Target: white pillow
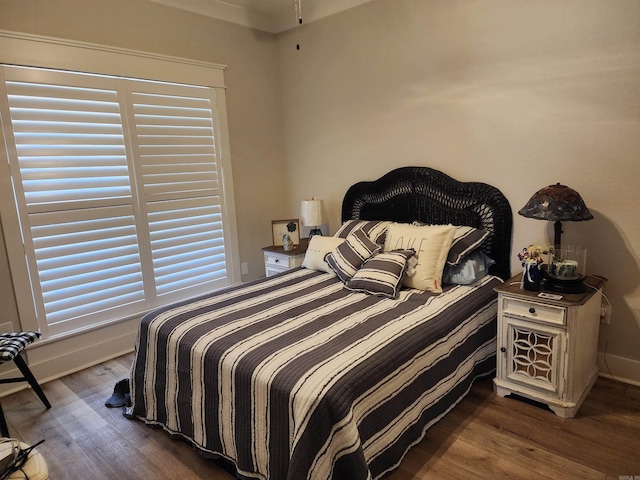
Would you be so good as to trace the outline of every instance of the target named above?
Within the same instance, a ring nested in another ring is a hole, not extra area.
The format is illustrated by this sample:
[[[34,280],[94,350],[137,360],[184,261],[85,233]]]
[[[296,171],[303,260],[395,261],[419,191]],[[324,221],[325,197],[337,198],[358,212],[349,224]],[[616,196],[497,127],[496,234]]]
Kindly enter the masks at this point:
[[[335,272],[330,268],[325,259],[326,254],[332,251],[340,245],[345,242],[344,238],[315,235],[311,237],[302,266],[305,268],[319,271],[323,271],[335,275]]]
[[[402,284],[408,287],[438,293],[442,293],[442,274],[456,228],[452,225],[418,226],[414,225],[393,223],[387,227],[387,233],[384,248],[384,252],[402,249],[414,249],[417,262],[414,275],[404,277]]]

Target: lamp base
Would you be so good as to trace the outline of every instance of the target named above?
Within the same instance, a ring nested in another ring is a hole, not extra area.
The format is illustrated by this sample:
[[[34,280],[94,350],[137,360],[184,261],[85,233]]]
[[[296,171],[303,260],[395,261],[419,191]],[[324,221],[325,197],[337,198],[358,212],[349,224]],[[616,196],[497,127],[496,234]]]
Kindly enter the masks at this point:
[[[585,277],[583,276],[569,280],[565,280],[557,279],[547,275],[544,281],[544,289],[547,290],[559,293],[571,294],[576,293],[582,293],[586,292],[586,287],[584,283]]]
[[[322,232],[321,229],[317,228],[313,228],[315,229],[311,229],[309,233],[309,239],[316,235],[322,236]]]

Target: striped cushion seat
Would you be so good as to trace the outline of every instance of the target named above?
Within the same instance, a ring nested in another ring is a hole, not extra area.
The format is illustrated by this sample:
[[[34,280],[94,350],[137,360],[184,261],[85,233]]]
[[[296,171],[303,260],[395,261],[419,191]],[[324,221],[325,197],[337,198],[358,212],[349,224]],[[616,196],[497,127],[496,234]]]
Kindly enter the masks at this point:
[[[22,332],[17,332],[0,334],[0,362],[5,362],[11,360],[23,350],[25,346],[31,343],[40,337],[40,333],[33,331],[26,331]]]

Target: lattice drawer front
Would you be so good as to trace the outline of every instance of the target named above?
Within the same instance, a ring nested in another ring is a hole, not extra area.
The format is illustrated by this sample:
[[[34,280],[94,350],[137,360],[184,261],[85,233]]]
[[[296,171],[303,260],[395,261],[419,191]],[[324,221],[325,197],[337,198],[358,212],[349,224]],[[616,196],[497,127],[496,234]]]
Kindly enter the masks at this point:
[[[513,327],[512,360],[512,364],[513,372],[525,375],[533,379],[546,382],[553,386],[555,380],[553,375],[554,363],[554,342],[558,339],[553,335],[549,335],[539,332],[535,332],[515,327]]]

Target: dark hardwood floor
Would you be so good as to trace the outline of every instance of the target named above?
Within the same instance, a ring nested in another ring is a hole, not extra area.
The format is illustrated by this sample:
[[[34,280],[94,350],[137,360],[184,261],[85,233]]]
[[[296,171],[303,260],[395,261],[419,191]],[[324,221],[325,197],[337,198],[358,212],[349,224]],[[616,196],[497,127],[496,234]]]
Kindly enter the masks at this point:
[[[618,480],[622,478],[640,479],[640,388],[600,378],[575,419],[563,419],[540,407],[510,398],[501,398],[493,394],[490,380],[482,380],[476,383],[467,397],[442,420],[429,430],[424,440],[410,451],[398,469],[388,476],[387,480],[432,479],[585,479]],[[108,409],[104,405],[117,381],[127,377],[132,358],[131,354],[42,385],[53,407],[46,411],[32,390],[21,391],[3,398],[2,403],[12,436],[32,445],[43,438],[47,441],[37,448],[47,460],[51,480],[70,479],[182,479],[233,479],[231,475],[211,461],[202,457],[184,441],[171,439],[164,431],[123,417],[121,409]]]

